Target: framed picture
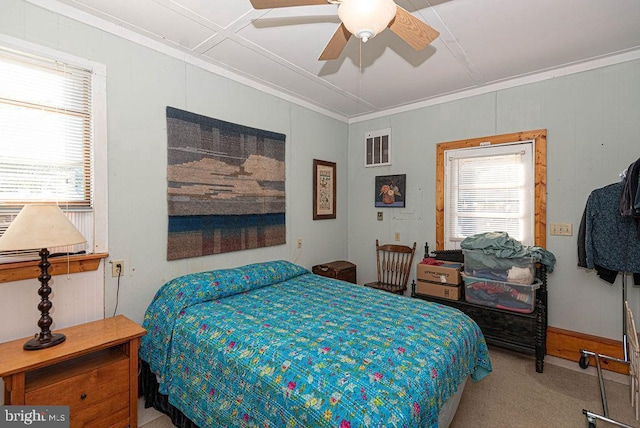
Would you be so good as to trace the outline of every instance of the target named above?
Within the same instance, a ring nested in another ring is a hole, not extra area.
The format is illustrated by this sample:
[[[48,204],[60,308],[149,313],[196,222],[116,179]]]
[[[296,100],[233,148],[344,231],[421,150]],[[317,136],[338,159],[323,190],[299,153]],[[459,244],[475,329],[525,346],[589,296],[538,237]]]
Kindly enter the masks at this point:
[[[336,163],[313,159],[313,220],[332,219],[336,219]]]
[[[406,179],[406,174],[397,175],[377,176],[375,178],[375,207],[392,207],[405,208]]]

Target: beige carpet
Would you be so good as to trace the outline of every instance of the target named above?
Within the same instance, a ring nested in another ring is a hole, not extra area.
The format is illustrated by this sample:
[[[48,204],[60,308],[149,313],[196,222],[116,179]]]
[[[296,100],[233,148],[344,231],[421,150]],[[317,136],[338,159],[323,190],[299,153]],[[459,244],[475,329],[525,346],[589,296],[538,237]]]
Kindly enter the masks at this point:
[[[468,381],[451,428],[527,428],[532,427],[555,428],[574,428],[587,426],[582,410],[586,409],[599,414],[603,414],[598,377],[578,368],[577,361],[574,370],[546,363],[542,374],[536,373],[534,361],[531,357],[491,347],[490,351],[494,372],[481,381],[477,383]],[[629,386],[621,383],[605,380],[605,385],[610,418],[634,427],[640,427],[640,423],[635,421],[633,411],[630,405]],[[173,426],[169,418],[164,415],[142,426],[146,428],[169,428]],[[614,426],[603,421],[597,421],[597,428]]]
[[[551,428],[560,427],[565,428],[586,427],[586,419],[581,410],[586,409],[596,413],[603,414],[598,377],[579,368],[576,361],[574,370],[546,363],[542,374],[535,372],[535,364],[531,357],[491,347],[490,352],[494,372],[478,383],[467,382],[458,410],[450,428],[493,428],[498,427],[521,428],[538,427]],[[610,419],[636,427],[640,427],[639,423],[635,421],[633,410],[630,405],[629,386],[621,383],[605,380],[605,387]],[[597,427],[609,427],[613,425],[598,420]]]

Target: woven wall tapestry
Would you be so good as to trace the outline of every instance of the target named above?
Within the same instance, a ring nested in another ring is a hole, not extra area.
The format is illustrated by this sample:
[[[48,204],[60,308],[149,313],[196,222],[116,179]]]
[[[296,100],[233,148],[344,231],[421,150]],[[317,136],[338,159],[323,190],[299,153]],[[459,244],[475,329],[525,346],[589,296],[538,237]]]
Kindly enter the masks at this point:
[[[285,244],[286,240],[285,207],[285,135],[235,124],[199,115],[167,106],[168,160],[168,205],[169,223],[167,260],[173,260]]]

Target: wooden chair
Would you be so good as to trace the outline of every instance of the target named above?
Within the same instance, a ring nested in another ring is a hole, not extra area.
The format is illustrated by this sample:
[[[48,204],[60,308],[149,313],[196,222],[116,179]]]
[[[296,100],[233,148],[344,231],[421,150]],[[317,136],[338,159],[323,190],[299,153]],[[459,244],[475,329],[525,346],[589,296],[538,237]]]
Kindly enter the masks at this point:
[[[412,267],[416,245],[415,241],[412,247],[401,245],[388,244],[380,246],[378,240],[376,240],[377,274],[378,281],[364,284],[366,286],[398,294],[403,294],[406,289]]]

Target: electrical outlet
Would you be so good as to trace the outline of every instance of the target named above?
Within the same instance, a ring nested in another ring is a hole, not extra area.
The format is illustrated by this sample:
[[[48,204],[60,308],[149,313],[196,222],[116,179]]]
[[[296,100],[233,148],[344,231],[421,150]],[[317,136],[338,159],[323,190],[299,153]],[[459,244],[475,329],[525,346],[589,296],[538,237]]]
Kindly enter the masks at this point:
[[[395,232],[395,241],[400,241],[400,232]]]
[[[302,248],[302,238],[298,238],[297,241],[297,248],[300,249]]]
[[[377,212],[377,219],[378,221],[382,221],[383,219],[383,212]]]
[[[110,262],[112,266],[112,277],[124,276],[124,260],[113,260]]]
[[[572,224],[570,223],[553,223],[551,224],[550,225],[550,235],[565,236],[572,236]]]

